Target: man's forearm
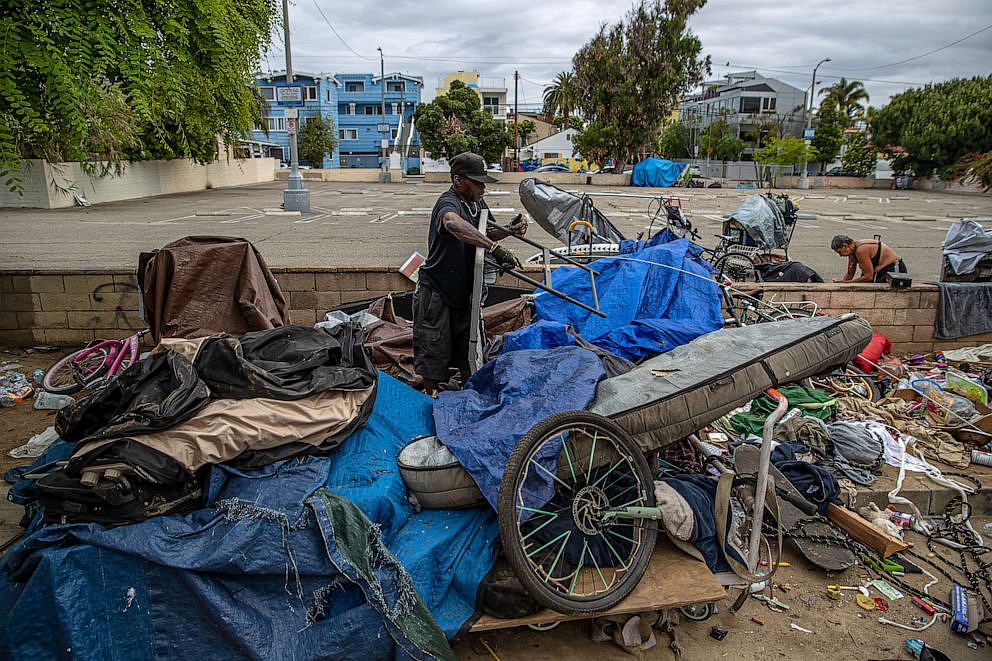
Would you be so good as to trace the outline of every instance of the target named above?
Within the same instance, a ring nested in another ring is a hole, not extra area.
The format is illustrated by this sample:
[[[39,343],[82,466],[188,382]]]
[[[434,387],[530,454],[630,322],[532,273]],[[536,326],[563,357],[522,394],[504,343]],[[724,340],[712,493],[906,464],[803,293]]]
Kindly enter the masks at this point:
[[[448,212],[443,219],[444,227],[456,238],[466,244],[487,249],[491,249],[494,244],[494,241],[474,227],[471,223],[452,212]]]

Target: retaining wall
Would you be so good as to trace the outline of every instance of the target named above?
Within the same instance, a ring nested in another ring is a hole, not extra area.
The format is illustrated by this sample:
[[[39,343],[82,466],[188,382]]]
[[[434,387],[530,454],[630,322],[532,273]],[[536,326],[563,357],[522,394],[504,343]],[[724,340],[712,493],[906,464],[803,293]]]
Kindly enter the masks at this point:
[[[78,193],[91,204],[175,193],[236,186],[274,180],[275,159],[269,158],[253,159],[227,159],[201,164],[188,160],[161,160],[124,163],[121,174],[110,174],[104,177],[91,176],[85,173],[78,162],[52,163],[38,159],[23,161],[19,174],[24,192],[19,196],[0,184],[0,207],[63,208],[75,205],[74,193]]]
[[[98,337],[121,337],[145,326],[138,316],[138,293],[134,273],[122,270],[95,271],[0,271],[0,346],[28,346],[45,343],[75,347]],[[862,284],[846,285],[765,284],[766,300],[816,302],[821,312],[832,314],[856,312],[892,341],[894,352],[901,354],[920,353],[992,342],[992,334],[978,335],[951,341],[934,340],[933,328],[938,302],[938,289],[932,285],[921,285],[906,289],[893,289],[884,285]],[[396,267],[273,268],[289,306],[291,322],[298,324],[312,324],[328,310],[343,304],[412,288],[412,283],[397,272]],[[517,282],[506,278],[507,284]]]

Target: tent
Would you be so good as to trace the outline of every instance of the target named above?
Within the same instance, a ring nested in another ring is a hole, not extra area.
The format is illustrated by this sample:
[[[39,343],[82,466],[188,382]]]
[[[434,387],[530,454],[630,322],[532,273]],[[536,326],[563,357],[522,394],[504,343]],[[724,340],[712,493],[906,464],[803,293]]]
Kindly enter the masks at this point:
[[[652,157],[644,160],[634,166],[630,185],[646,187],[670,187],[680,177],[687,165],[657,158]]]

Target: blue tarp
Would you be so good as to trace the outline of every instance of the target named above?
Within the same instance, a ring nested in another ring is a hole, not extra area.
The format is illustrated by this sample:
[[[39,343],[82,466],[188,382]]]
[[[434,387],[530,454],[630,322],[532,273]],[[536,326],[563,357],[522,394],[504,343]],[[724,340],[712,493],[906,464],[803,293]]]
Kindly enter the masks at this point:
[[[494,509],[497,507],[500,480],[511,452],[524,434],[539,421],[561,411],[585,409],[593,399],[597,383],[606,375],[599,359],[592,351],[573,346],[561,346],[551,349],[506,351],[485,365],[468,380],[463,390],[442,392],[435,401],[434,414],[438,437],[471,476]],[[554,456],[541,459],[554,460]]]
[[[536,319],[572,325],[584,339],[616,355],[632,360],[667,351],[705,333],[721,328],[723,324],[720,289],[710,278],[711,268],[700,258],[700,248],[684,238],[671,242],[650,246],[632,254],[602,258],[589,265],[600,273],[596,278],[600,307],[608,316],[603,318],[549,294],[541,294],[536,299]],[[588,273],[577,267],[567,266],[556,269],[552,276],[553,287],[581,301],[592,303]],[[516,332],[528,332],[526,328]],[[512,342],[512,334],[506,341]]]
[[[324,499],[312,495],[323,487],[352,501],[378,528],[378,536],[401,564],[438,625],[450,639],[474,612],[479,583],[492,567],[492,545],[499,533],[494,513],[487,508],[413,513],[394,457],[412,437],[433,433],[432,400],[385,374],[380,374],[377,401],[367,424],[326,457],[309,457],[246,473],[213,467],[208,489],[211,506],[185,516],[161,516],[138,524],[106,530],[96,525],[62,525],[41,529],[12,550],[2,563],[9,576],[0,586],[0,657],[9,658],[147,659],[152,658],[324,658],[369,660],[407,655],[422,659],[426,653],[395,625],[400,603],[410,598],[401,574],[375,563],[376,583],[363,585],[341,552]]]
[[[634,166],[631,179],[631,185],[645,187],[668,187],[678,180],[687,165],[657,158],[647,158]]]

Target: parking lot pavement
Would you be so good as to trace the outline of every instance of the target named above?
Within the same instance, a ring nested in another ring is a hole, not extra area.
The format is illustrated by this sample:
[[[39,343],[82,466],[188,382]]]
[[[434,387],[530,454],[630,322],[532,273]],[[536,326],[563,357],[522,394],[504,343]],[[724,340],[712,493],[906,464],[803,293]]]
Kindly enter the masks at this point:
[[[298,217],[280,212],[284,181],[55,210],[0,209],[0,264],[7,269],[92,268],[135,268],[139,254],[188,235],[242,236],[255,243],[271,266],[300,267],[359,265],[400,265],[415,250],[425,254],[428,217],[437,196],[447,187],[440,184],[373,184],[310,182],[312,213]],[[818,189],[810,191],[787,191],[800,206],[801,219],[792,241],[790,257],[815,268],[825,280],[842,275],[846,262],[829,250],[830,237],[840,233],[863,239],[878,234],[904,258],[916,282],[937,279],[940,266],[940,245],[950,225],[964,218],[975,218],[992,228],[992,197],[934,192]],[[630,238],[648,230],[652,196],[679,196],[686,214],[699,230],[702,245],[714,246],[724,216],[731,213],[753,190],[723,189],[656,189],[576,186],[575,191],[593,194],[594,204]],[[507,221],[516,213],[524,211],[513,184],[492,184],[485,197],[498,220]],[[550,244],[558,243],[534,226],[528,237]],[[512,240],[509,244],[523,259],[535,249]]]

